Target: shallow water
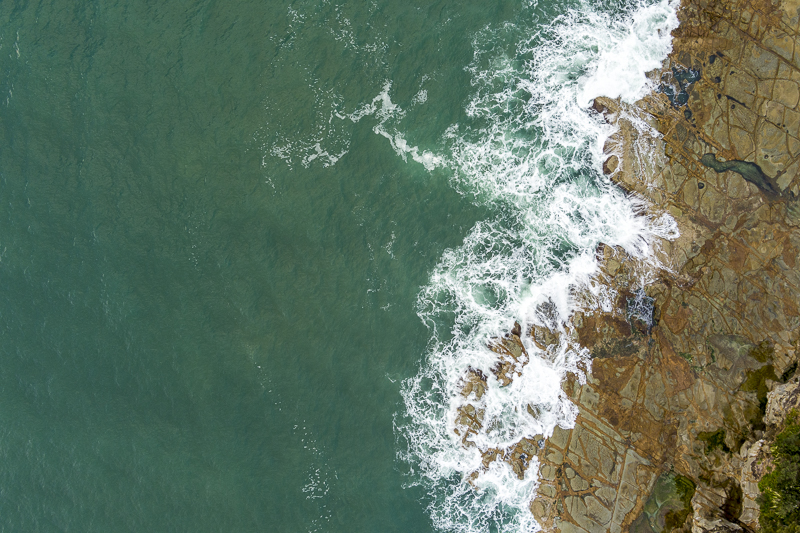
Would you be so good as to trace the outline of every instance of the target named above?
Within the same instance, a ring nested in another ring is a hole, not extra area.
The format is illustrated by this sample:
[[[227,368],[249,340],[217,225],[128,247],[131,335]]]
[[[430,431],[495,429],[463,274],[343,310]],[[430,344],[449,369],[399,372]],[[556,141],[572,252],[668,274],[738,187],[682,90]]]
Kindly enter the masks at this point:
[[[620,193],[609,193],[593,169],[602,126],[584,116],[574,143],[560,144],[541,134],[546,125],[566,122],[563,113],[548,123],[535,122],[549,107],[518,80],[536,78],[530,66],[545,40],[539,32],[571,5],[589,37],[593,22],[579,14],[624,17],[632,10],[613,6],[516,1],[360,2],[310,1],[216,3],[211,0],[175,3],[24,1],[0,4],[0,280],[0,529],[7,531],[431,531],[438,526],[462,527],[440,521],[443,501],[459,483],[458,471],[426,470],[408,439],[416,427],[411,383],[465,346],[478,347],[485,335],[520,317],[531,286],[554,279],[632,211]],[[449,269],[481,305],[464,321],[462,302],[438,282]],[[486,267],[483,293],[464,268],[470,242],[501,270]],[[487,514],[466,504],[476,530],[511,523],[515,507]],[[534,232],[554,197],[572,207],[548,218],[552,228],[588,228],[584,233]],[[562,364],[551,367],[553,388],[581,356],[564,354]],[[567,416],[542,422],[546,427],[568,419],[570,407],[548,393],[544,399]],[[647,223],[617,239],[635,248]],[[447,398],[433,408],[441,423]],[[611,212],[618,218],[596,222],[596,214]]]

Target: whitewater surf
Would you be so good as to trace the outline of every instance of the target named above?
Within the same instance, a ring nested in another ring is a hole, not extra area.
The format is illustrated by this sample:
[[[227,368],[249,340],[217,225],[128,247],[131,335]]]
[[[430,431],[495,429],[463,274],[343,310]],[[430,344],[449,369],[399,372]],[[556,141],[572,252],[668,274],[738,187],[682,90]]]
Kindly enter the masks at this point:
[[[633,3],[614,13],[585,2],[558,17],[531,36],[521,24],[486,29],[474,37],[474,59],[468,67],[475,93],[467,106],[468,122],[452,125],[444,135],[445,153],[431,154],[398,143],[399,134],[386,134],[385,119],[375,130],[389,138],[398,154],[408,153],[427,168],[445,166],[453,170],[452,184],[463,194],[493,208],[494,216],[475,225],[460,247],[446,251],[418,297],[417,312],[431,330],[430,346],[418,375],[403,382],[402,392],[407,412],[397,422],[401,458],[412,465],[412,483],[425,486],[430,497],[429,511],[436,526],[443,531],[471,532],[498,531],[531,532],[540,529],[529,510],[538,485],[538,466],[533,456],[522,479],[503,460],[484,461],[488,450],[507,450],[524,438],[543,442],[557,426],[572,428],[577,411],[560,387],[569,372],[583,381],[592,364],[587,351],[569,340],[569,318],[580,309],[574,294],[593,290],[600,305],[607,305],[593,280],[597,266],[594,252],[599,242],[621,247],[631,256],[647,263],[659,238],[674,238],[677,230],[669,216],[649,217],[643,204],[614,187],[602,173],[603,144],[615,129],[589,108],[594,97],[607,96],[631,105],[656,88],[646,74],[659,67],[671,49],[671,31],[678,26],[675,1]],[[492,339],[509,332],[516,322],[523,333],[535,326],[551,329],[561,340],[544,351],[522,333],[525,352],[513,367],[511,383],[498,381],[498,355],[489,349]],[[481,425],[462,440],[464,429],[457,422],[461,408],[468,404],[480,413]],[[385,117],[395,113],[388,92],[364,110]],[[463,395],[470,373],[486,381],[485,393]],[[513,54],[504,53],[501,41],[516,40]],[[645,122],[632,115],[629,119],[647,130]]]

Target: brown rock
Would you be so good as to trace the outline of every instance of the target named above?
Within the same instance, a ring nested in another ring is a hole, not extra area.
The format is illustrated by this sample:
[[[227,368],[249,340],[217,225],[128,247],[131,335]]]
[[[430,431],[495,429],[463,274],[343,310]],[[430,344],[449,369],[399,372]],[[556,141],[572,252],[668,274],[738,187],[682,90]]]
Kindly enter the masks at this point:
[[[615,155],[611,155],[603,164],[603,173],[607,175],[611,175],[616,171],[618,167],[619,161],[618,157]]]

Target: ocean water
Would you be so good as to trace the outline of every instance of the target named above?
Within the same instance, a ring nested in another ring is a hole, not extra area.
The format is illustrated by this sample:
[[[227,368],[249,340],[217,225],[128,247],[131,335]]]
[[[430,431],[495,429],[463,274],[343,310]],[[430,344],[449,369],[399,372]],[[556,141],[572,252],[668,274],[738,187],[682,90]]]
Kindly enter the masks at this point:
[[[576,412],[558,387],[569,371],[582,377],[591,367],[585,350],[565,343],[545,354],[528,345],[531,358],[510,387],[500,388],[488,370],[494,364],[485,342],[518,322],[562,329],[576,308],[575,290],[594,290],[594,250],[599,241],[622,246],[647,263],[659,239],[675,236],[674,224],[613,188],[600,171],[603,142],[614,130],[587,110],[592,98],[604,94],[631,103],[653,89],[644,72],[657,68],[671,47],[669,32],[677,24],[674,1],[433,1],[89,2],[21,1],[0,3],[0,449],[0,531],[232,531],[319,532],[535,531],[527,507],[538,485],[534,467],[521,482],[499,463],[480,473],[473,488],[463,480],[480,465],[479,450],[571,425]],[[483,406],[491,423],[466,450],[452,432],[460,382],[470,365],[491,376]],[[524,408],[533,402],[541,413],[535,420]]]

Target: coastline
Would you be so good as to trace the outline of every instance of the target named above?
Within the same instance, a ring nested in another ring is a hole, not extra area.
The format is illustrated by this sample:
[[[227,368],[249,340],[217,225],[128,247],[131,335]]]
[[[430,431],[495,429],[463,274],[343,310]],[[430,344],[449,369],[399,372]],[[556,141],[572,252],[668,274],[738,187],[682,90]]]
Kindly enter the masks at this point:
[[[677,223],[681,236],[662,243],[659,258],[664,266],[640,294],[635,291],[643,270],[620,249],[598,246],[602,283],[618,295],[615,312],[576,313],[571,323],[579,344],[592,352],[592,369],[585,385],[570,377],[563,387],[580,411],[574,429],[558,429],[538,453],[541,483],[530,509],[543,529],[573,533],[608,531],[741,531],[758,529],[758,480],[764,475],[771,441],[784,423],[787,411],[798,404],[797,355],[800,321],[796,297],[800,289],[800,210],[797,196],[800,191],[800,115],[797,108],[800,95],[800,4],[793,2],[714,2],[683,0],[679,9],[680,26],[674,33],[673,49],[660,73],[661,90],[636,104],[660,138],[645,138],[612,99],[596,99],[594,108],[620,129],[607,143],[604,170],[615,184],[645,201],[651,213],[669,213]],[[642,142],[660,156],[642,162],[635,152]],[[544,346],[556,342],[548,332],[530,331],[535,342]],[[503,344],[516,344],[513,333]]]

